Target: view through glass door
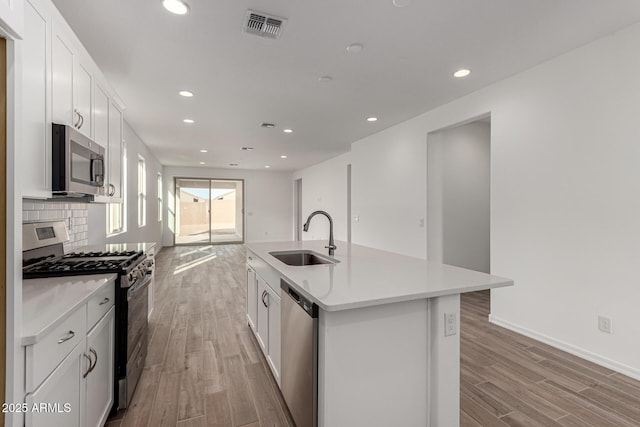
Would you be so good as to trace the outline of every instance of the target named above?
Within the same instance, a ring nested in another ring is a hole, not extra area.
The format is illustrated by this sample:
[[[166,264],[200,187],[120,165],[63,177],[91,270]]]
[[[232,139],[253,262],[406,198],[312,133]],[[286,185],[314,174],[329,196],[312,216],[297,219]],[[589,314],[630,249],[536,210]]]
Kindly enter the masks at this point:
[[[175,178],[176,210],[175,244],[243,243],[244,239],[243,210],[243,180],[189,178]]]

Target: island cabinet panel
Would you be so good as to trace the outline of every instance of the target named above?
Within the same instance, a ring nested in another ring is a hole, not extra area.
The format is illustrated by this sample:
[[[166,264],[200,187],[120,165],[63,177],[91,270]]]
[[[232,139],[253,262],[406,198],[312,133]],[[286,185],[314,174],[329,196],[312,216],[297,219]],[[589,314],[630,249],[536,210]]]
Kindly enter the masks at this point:
[[[428,369],[430,354],[428,305],[426,299],[350,310],[331,312],[319,311],[318,350],[318,427],[357,425],[376,426],[428,426],[428,402],[429,398]],[[460,355],[452,354],[455,359]]]
[[[268,306],[268,353],[267,360],[277,381],[280,385],[280,370],[281,348],[281,299],[270,287],[268,290],[268,297],[266,298]]]
[[[259,275],[257,278],[258,304],[257,315],[257,339],[266,357],[268,354],[268,350],[269,314],[266,299],[268,296],[268,286],[264,280]]]
[[[278,384],[280,383],[280,375],[281,333],[280,329],[281,303],[279,292],[280,277],[275,270],[267,265],[258,258],[253,258],[252,254],[248,251],[247,262],[247,299],[246,304],[248,325],[254,333],[261,349]],[[267,280],[259,273],[266,273]]]
[[[257,288],[257,283],[255,271],[251,267],[247,266],[247,300],[246,304],[248,325],[255,333],[257,322],[257,307],[258,302],[257,297],[258,293]]]

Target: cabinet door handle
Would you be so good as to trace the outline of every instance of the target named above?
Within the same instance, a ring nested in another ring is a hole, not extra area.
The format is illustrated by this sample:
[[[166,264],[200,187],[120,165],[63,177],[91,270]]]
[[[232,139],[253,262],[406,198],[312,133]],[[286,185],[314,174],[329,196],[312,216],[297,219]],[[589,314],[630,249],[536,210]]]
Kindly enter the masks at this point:
[[[81,120],[80,118],[81,116],[77,109],[74,109],[74,113],[78,116],[77,122],[75,122],[73,126],[76,128],[79,128],[79,125]]]
[[[87,378],[85,377],[91,372],[92,368],[92,360],[90,356],[85,353],[83,353],[83,355],[89,362],[89,367],[85,373],[83,374],[83,378]]]
[[[267,291],[263,291],[262,296],[262,302],[265,307],[268,307],[268,302],[265,301],[265,298],[269,297]]]
[[[84,122],[84,118],[82,114],[78,113],[80,117],[80,122],[78,128],[79,129],[83,126]]]
[[[111,300],[107,297],[105,297],[104,300],[99,303],[99,306],[101,306],[108,303]]]
[[[97,352],[92,348],[90,348],[89,351],[94,355],[95,359],[92,366],[90,368],[88,372],[88,373],[92,372],[95,368],[97,364],[98,358]]]
[[[111,197],[115,195],[116,189],[115,185],[111,184],[108,184],[109,190],[108,196]]]
[[[75,332],[71,330],[70,330],[67,335],[67,336],[58,340],[58,344],[61,344],[71,339],[75,336]]]

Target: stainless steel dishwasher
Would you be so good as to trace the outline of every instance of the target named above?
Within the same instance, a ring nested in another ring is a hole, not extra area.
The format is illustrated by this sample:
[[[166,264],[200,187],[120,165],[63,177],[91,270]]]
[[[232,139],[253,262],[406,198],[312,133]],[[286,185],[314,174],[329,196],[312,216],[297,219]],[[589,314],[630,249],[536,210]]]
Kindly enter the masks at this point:
[[[281,288],[283,292],[281,307],[281,391],[297,427],[317,427],[317,364],[318,306],[298,294],[286,281],[281,279]]]

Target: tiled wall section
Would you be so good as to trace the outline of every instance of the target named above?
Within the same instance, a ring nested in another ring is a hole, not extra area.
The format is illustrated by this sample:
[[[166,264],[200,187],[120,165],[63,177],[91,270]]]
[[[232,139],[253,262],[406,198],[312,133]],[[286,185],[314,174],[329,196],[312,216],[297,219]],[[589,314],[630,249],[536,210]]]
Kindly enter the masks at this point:
[[[64,245],[65,252],[84,246],[88,245],[88,205],[83,203],[65,203],[37,200],[32,200],[24,199],[22,216],[23,222],[33,222],[57,220],[64,220],[66,224],[69,235],[70,241]]]

